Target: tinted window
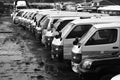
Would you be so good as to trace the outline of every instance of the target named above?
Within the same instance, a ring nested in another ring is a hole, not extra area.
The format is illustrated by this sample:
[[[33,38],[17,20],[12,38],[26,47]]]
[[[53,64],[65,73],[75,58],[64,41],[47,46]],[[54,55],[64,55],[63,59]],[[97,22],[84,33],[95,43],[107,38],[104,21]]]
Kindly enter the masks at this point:
[[[47,16],[45,15],[41,17],[38,22],[38,26],[40,26],[40,24],[41,20],[45,18]]]
[[[86,44],[87,45],[98,45],[103,44],[114,43],[117,39],[117,30],[115,29],[105,29],[103,30],[99,30],[90,38]]]
[[[32,17],[33,13],[30,13],[29,17]]]
[[[71,21],[73,20],[64,20],[66,21],[62,21],[57,28],[56,31],[59,31],[64,27]]]
[[[82,35],[86,33],[91,27],[93,25],[78,25],[75,27],[74,28],[69,34],[67,37],[67,38],[71,38],[80,37],[78,38],[82,37]]]
[[[27,13],[26,11],[24,15],[23,16],[24,18]]]
[[[58,21],[58,19],[54,19],[52,23],[54,24],[54,23]]]
[[[18,12],[17,16],[21,16],[23,12]]]
[[[32,19],[31,17],[32,21],[37,14],[36,12],[32,17]]]

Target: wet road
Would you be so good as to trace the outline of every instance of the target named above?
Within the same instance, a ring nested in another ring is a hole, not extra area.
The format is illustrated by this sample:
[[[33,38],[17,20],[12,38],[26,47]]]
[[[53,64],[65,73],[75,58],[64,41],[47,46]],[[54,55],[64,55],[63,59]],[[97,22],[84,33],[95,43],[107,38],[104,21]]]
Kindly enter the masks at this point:
[[[1,17],[0,20],[0,80],[79,80],[78,75],[73,72],[72,71],[70,66],[71,65],[66,62],[60,63],[53,61],[51,61],[50,56],[50,51],[45,48],[39,41],[35,40],[34,35],[30,32],[26,30],[25,30],[20,26],[15,25],[12,23],[12,19],[9,17]]]

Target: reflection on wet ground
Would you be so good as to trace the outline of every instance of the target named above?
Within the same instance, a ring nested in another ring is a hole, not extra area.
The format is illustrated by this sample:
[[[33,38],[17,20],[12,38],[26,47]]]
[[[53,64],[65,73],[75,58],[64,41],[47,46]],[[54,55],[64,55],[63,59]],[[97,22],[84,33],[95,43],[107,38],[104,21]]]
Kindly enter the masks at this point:
[[[50,51],[45,48],[40,42],[36,40],[31,32],[24,30],[21,26],[13,25],[10,18],[4,17],[6,18],[2,18],[2,20],[0,23],[0,80],[78,80],[78,76],[74,73],[71,70],[70,65],[66,64],[66,62],[62,63],[55,62],[51,61],[50,56]]]

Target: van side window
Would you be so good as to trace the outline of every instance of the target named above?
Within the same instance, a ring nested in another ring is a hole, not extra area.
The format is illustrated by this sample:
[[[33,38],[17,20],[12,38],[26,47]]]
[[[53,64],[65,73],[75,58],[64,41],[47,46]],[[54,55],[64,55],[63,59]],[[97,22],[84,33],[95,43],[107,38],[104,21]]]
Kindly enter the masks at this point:
[[[82,35],[86,33],[91,27],[93,25],[76,25],[78,26],[74,27],[74,29],[68,34],[67,39],[72,38],[73,38],[80,37],[78,38],[82,37]]]
[[[96,45],[105,44],[114,43],[117,39],[117,29],[106,29],[102,30],[99,30],[90,38],[86,44],[87,45]]]

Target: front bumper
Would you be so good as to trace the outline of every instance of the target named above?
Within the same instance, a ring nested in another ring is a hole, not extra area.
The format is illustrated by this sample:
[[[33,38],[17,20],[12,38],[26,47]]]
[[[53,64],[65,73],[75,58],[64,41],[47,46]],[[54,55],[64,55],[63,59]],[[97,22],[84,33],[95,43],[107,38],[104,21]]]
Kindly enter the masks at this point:
[[[62,61],[63,61],[64,56],[63,55],[63,46],[53,45],[51,45],[51,58],[55,60]]]
[[[42,38],[42,31],[40,30],[36,30],[35,28],[35,35],[36,39],[37,39],[41,40]]]

